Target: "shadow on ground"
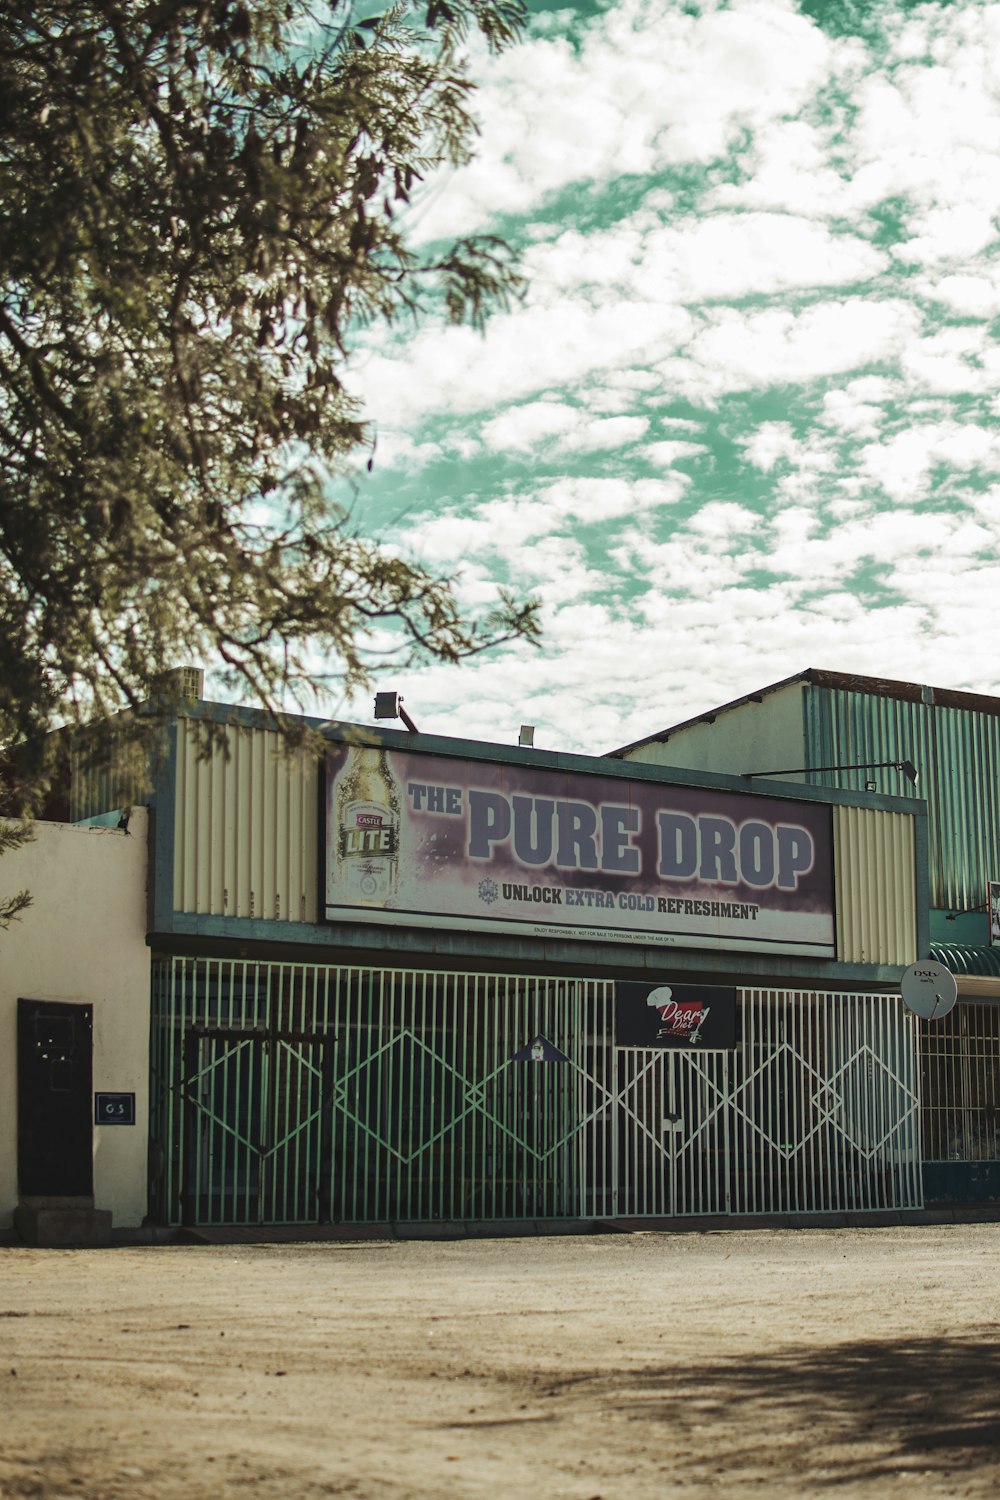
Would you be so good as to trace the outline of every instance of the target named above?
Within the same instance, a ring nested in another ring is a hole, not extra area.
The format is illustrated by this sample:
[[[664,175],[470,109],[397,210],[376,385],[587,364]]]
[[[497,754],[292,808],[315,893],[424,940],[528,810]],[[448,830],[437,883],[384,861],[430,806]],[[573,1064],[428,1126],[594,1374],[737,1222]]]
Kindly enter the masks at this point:
[[[682,1463],[686,1449],[690,1467],[701,1468],[708,1446],[727,1469],[749,1472],[771,1470],[780,1450],[783,1470],[812,1485],[870,1482],[912,1471],[989,1479],[989,1490],[1000,1489],[1000,1342],[929,1336],[901,1341],[858,1341],[752,1357],[744,1361],[670,1364],[565,1384],[597,1396],[602,1408],[639,1421],[670,1424],[670,1441]]]

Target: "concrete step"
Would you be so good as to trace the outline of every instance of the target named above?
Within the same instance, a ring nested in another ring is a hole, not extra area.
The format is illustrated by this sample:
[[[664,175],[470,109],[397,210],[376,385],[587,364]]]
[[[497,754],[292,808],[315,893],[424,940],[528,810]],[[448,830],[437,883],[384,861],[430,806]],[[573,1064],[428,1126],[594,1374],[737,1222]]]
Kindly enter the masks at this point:
[[[21,1204],[15,1210],[14,1220],[16,1231],[24,1243],[41,1248],[97,1248],[110,1246],[112,1242],[112,1215],[110,1211],[91,1208],[56,1206],[29,1206]]]

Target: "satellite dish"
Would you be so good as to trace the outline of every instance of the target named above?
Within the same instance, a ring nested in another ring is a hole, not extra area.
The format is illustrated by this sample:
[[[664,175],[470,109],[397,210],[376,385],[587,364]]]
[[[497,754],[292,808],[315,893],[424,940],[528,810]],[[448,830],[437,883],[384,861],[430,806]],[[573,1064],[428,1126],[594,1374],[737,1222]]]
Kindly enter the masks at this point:
[[[943,965],[928,958],[912,964],[906,969],[901,978],[901,993],[905,1004],[916,1015],[929,1019],[940,1019],[953,1008],[957,1000],[957,983],[954,975]]]

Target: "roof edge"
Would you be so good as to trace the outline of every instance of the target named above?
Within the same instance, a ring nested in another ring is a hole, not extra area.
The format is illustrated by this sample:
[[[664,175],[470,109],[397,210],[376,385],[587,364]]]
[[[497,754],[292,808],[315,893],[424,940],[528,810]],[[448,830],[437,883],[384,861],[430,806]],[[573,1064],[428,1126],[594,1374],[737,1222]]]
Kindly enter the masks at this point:
[[[700,723],[710,723],[723,714],[752,702],[760,702],[768,696],[797,682],[806,683],[837,690],[982,713],[1000,717],[1000,697],[965,690],[933,687],[895,679],[809,668],[682,721],[617,749],[606,753],[609,758],[622,758],[629,752],[654,743],[666,741],[671,735]]]
[[[620,758],[630,751],[665,740],[675,733],[699,723],[710,723],[723,714],[751,702],[761,702],[766,697],[797,682],[813,680],[814,668],[805,670],[743,695],[720,706],[703,712],[617,749],[605,753],[607,758]]]

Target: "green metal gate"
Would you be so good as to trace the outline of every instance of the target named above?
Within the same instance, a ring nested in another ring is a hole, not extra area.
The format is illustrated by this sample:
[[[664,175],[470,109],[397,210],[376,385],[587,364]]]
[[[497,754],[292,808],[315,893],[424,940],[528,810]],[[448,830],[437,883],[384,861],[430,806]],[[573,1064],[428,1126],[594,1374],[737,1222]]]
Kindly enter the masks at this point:
[[[154,1214],[170,1223],[232,1224],[573,1217],[593,1210],[584,1126],[602,1108],[588,1066],[595,1017],[603,1041],[608,1025],[581,983],[569,981],[174,959],[155,964],[153,1038]]]
[[[898,1000],[889,996],[744,991],[739,1044],[733,1052],[630,1051],[614,1045],[614,985],[610,982],[177,958],[154,962],[150,1209],[161,1223],[231,1224],[591,1218],[913,1207],[920,1203],[917,1092],[913,1032]]]
[[[184,1139],[181,1184],[183,1218],[186,1223],[254,1223],[309,1222],[324,1217],[321,1189],[327,1179],[322,1170],[322,1153],[329,1150],[329,1115],[324,1109],[324,1079],[329,1080],[329,1047],[325,1040],[283,1033],[251,1033],[195,1026],[185,1030],[183,1075]]]

